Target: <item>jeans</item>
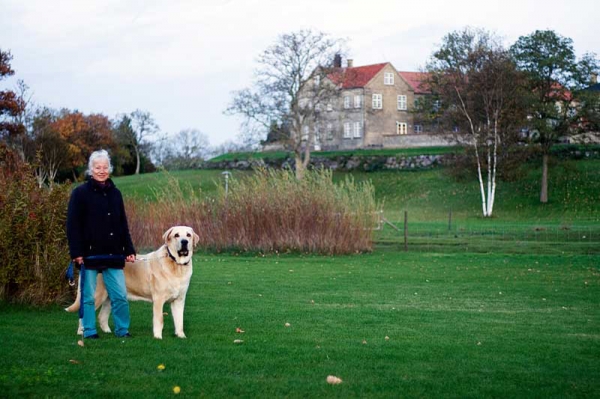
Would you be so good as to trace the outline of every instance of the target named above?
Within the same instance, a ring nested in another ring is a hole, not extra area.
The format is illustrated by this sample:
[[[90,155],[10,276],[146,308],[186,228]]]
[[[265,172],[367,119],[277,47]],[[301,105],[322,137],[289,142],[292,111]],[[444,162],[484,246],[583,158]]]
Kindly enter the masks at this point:
[[[103,278],[111,303],[112,313],[115,325],[115,335],[119,337],[123,336],[128,333],[130,322],[129,303],[128,305],[124,273],[122,269],[113,269],[109,268],[102,271]],[[97,334],[96,325],[95,301],[94,300],[98,271],[96,270],[85,269],[85,279],[83,290],[83,310],[84,312],[82,321],[84,338],[92,335]]]

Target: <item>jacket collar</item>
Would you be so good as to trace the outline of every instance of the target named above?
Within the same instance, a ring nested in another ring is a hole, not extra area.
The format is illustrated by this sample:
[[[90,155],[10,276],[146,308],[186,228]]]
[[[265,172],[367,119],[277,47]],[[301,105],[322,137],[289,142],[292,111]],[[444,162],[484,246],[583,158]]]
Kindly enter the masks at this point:
[[[87,183],[92,190],[97,191],[106,191],[115,187],[115,185],[111,179],[107,179],[104,185],[101,184],[97,181],[90,177]]]

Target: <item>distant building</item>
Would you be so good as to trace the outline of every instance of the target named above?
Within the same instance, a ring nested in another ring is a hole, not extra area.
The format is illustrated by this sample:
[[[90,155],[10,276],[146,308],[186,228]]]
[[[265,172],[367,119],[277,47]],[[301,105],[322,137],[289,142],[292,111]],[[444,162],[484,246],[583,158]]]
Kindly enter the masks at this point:
[[[352,60],[348,58],[346,67],[341,67],[341,59],[337,56],[333,67],[320,79],[310,84],[322,84],[333,83],[337,88],[333,95],[318,104],[312,121],[304,126],[303,136],[308,137],[309,129],[313,129],[315,139],[313,145],[316,150],[342,150],[362,148],[397,148],[452,145],[439,135],[431,135],[431,126],[425,126],[415,119],[413,112],[416,100],[429,94],[422,81],[426,73],[414,72],[398,72],[390,62],[354,67]]]

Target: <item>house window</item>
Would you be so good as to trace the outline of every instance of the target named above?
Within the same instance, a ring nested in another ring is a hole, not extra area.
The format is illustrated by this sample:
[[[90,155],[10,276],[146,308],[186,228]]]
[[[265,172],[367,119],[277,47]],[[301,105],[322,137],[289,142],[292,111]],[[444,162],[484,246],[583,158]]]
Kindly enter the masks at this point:
[[[309,126],[304,126],[303,129],[302,133],[302,137],[301,139],[302,141],[306,141],[308,140],[309,132]]]
[[[345,96],[344,99],[344,107],[345,109],[349,109],[350,107],[350,96]]]
[[[383,107],[382,94],[373,94],[372,97],[372,108],[375,109],[382,109]]]
[[[314,78],[314,82],[315,86],[319,86],[321,81],[321,79],[320,75],[316,75]]]
[[[394,85],[394,74],[392,73],[384,73],[384,85]]]
[[[399,135],[406,135],[407,133],[407,123],[400,122],[396,122],[397,132],[395,132]]]
[[[332,123],[327,123],[326,128],[326,136],[328,140],[332,140],[333,138],[333,127]]]
[[[422,133],[423,131],[422,125],[418,124],[415,124],[414,127],[414,132],[417,133]]]
[[[355,95],[354,98],[354,108],[361,108],[362,98],[360,95]]]
[[[405,95],[398,95],[397,98],[397,109],[400,110],[407,110],[407,96]]]
[[[458,126],[454,126],[452,130],[454,133],[458,133],[459,132],[459,128]]]
[[[344,138],[351,138],[351,125],[349,122],[345,122],[347,123],[344,123]]]
[[[360,138],[362,133],[361,124],[361,122],[354,122],[354,128],[353,135],[354,133],[354,138]]]
[[[332,104],[330,103],[329,103],[326,105],[326,109],[329,113],[330,112],[333,110]]]

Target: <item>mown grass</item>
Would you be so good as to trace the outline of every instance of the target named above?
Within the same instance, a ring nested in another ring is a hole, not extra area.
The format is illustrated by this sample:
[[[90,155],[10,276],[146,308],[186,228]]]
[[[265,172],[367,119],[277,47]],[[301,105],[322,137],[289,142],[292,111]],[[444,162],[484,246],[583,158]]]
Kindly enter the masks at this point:
[[[572,255],[565,256],[482,254],[424,254],[378,251],[372,254],[356,256],[272,256],[196,255],[185,315],[186,340],[175,339],[170,316],[166,316],[165,340],[153,340],[151,332],[151,306],[146,303],[131,303],[133,339],[124,341],[104,333],[99,341],[87,340],[83,348],[76,345],[76,317],[56,307],[40,309],[0,304],[2,349],[0,360],[0,391],[3,397],[170,397],[174,386],[181,386],[181,397],[341,397],[532,398],[596,397],[600,379],[598,360],[600,353],[600,310],[597,299],[600,294],[600,274],[597,257]],[[324,379],[331,374],[342,378],[343,384],[331,387]],[[163,372],[156,370],[159,363],[167,366]]]

